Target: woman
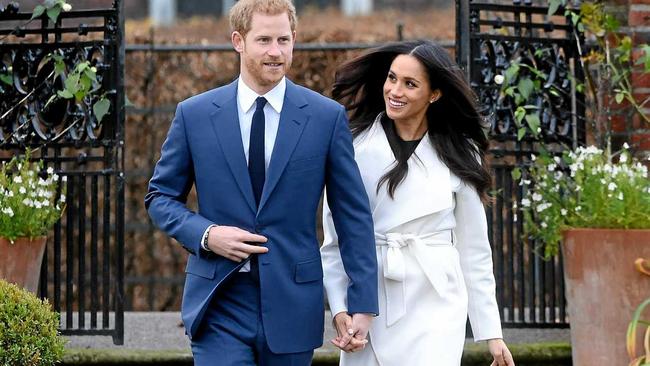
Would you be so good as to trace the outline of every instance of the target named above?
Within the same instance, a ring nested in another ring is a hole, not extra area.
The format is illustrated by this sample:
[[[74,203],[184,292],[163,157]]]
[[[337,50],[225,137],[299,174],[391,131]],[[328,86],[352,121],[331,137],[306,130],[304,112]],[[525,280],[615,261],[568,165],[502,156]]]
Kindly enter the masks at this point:
[[[354,139],[355,153],[373,213],[377,249],[380,313],[373,322],[368,335],[368,342],[355,338],[348,342],[352,321],[346,310],[346,294],[348,279],[342,265],[335,228],[328,206],[324,207],[325,241],[322,250],[325,286],[338,335],[332,342],[347,352],[341,352],[341,365],[363,366],[378,365],[384,366],[421,365],[454,366],[460,365],[465,336],[465,326],[468,313],[476,341],[487,340],[494,366],[513,366],[512,357],[502,338],[484,206],[491,179],[484,159],[488,144],[475,103],[475,99],[461,71],[444,49],[430,42],[415,41],[390,44],[373,50],[341,66],[337,72],[332,96],[347,107]]]

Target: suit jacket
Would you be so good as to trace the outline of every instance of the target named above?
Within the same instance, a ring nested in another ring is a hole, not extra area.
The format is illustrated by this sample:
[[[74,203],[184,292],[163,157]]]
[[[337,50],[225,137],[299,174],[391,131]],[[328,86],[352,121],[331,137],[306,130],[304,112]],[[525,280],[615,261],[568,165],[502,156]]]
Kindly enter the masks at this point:
[[[259,267],[262,319],[269,347],[274,353],[290,353],[307,351],[322,345],[324,307],[321,259],[316,234],[316,212],[325,185],[339,237],[343,262],[352,280],[347,292],[351,312],[378,313],[376,264],[372,220],[367,198],[356,163],[345,111],[342,105],[287,80],[287,87],[276,140],[259,206],[256,208],[242,143],[237,110],[237,82],[192,97],[179,104],[145,198],[145,204],[154,223],[189,251],[182,307],[182,317],[189,337],[196,335],[203,315],[213,295],[226,278],[243,265],[200,249],[201,236],[210,224],[234,226],[268,237],[269,252],[259,256]],[[193,184],[196,188],[199,210],[194,213],[186,207],[186,197]]]
[[[394,244],[377,246],[379,294],[380,315],[374,320],[370,330],[370,336],[375,354],[381,364],[425,365],[436,359],[435,365],[459,365],[464,343],[466,319],[469,314],[475,341],[502,337],[499,313],[496,300],[491,248],[489,243],[485,210],[475,189],[457,177],[440,159],[428,136],[424,137],[409,160],[408,175],[395,191],[394,200],[389,196],[386,184],[377,192],[377,184],[381,177],[394,166],[395,158],[381,124],[378,120],[354,141],[357,162],[361,171],[373,216],[376,236],[394,238]],[[338,250],[338,229],[332,221],[328,207],[324,205],[324,224],[325,242],[321,249],[324,266],[324,281],[330,306],[333,313],[347,310],[346,288],[349,283]],[[345,365],[357,365],[351,361]]]

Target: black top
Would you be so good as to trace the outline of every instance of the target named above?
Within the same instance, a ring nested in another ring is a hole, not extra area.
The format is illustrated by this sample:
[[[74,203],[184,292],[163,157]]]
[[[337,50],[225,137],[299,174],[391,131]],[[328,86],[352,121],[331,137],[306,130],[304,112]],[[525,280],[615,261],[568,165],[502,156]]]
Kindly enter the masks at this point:
[[[382,126],[386,134],[390,146],[397,160],[402,161],[408,160],[415,150],[422,139],[422,138],[415,140],[404,140],[397,134],[394,122],[384,114],[381,119]]]

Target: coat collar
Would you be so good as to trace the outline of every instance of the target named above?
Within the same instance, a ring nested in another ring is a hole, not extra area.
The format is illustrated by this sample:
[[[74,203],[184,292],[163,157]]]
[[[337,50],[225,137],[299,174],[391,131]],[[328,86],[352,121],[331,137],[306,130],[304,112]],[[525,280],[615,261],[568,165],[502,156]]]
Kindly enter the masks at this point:
[[[408,161],[409,169],[407,177],[396,189],[394,199],[390,197],[385,183],[377,192],[377,184],[381,177],[393,167],[395,161],[395,157],[391,149],[386,135],[378,117],[368,131],[358,137],[355,141],[355,154],[369,199],[375,222],[375,230],[380,233],[384,233],[406,222],[452,207],[452,192],[450,171],[447,167],[439,158],[428,136],[424,137]]]

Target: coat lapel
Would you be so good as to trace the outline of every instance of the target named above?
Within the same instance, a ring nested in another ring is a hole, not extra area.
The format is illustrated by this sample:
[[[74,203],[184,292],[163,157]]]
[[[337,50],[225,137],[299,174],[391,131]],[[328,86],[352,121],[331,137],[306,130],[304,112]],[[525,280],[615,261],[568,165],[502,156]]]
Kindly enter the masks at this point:
[[[213,103],[219,108],[210,115],[212,126],[217,137],[223,153],[240,190],[252,211],[257,211],[255,204],[251,183],[243,148],[241,132],[239,124],[237,105],[237,80],[224,87]]]
[[[429,138],[425,136],[409,160],[409,169],[407,177],[396,189],[394,198],[390,197],[385,184],[381,186],[378,193],[376,187],[380,178],[394,166],[395,159],[380,121],[375,121],[367,135],[359,137],[360,141],[356,148],[357,160],[369,198],[375,224],[375,231],[382,233],[387,232],[395,227],[423,216],[444,210],[452,207],[452,197],[450,172],[446,165],[439,159]]]
[[[309,115],[303,109],[308,105],[304,97],[300,94],[297,86],[287,79],[287,83],[284,102],[280,117],[278,131],[272,154],[262,195],[260,202],[259,210],[261,211],[277,184],[296,146],[309,119]]]

